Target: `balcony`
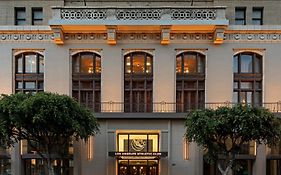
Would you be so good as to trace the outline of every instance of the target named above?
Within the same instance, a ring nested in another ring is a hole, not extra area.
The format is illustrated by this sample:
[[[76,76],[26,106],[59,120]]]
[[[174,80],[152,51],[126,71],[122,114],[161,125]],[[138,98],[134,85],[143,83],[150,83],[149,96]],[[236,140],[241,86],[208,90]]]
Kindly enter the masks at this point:
[[[177,103],[165,102],[143,103],[135,103],[131,104],[122,102],[104,102],[100,103],[95,103],[94,105],[94,109],[96,110],[92,110],[96,113],[185,113],[192,110],[199,109],[209,108],[210,109],[215,109],[222,106],[228,106],[230,107],[235,105],[237,103],[225,102],[204,103],[202,104],[183,104]],[[281,113],[281,102],[270,102],[272,103],[252,104],[246,104],[248,105],[261,106],[270,110],[271,112],[276,113]]]
[[[52,7],[52,17],[49,22],[50,25],[55,33],[55,37],[59,39],[57,43],[59,44],[63,44],[63,33],[85,33],[102,32],[107,33],[108,44],[116,44],[116,32],[120,33],[125,32],[142,32],[144,33],[153,31],[161,34],[162,39],[161,44],[168,44],[170,32],[179,32],[181,31],[199,33],[201,32],[214,33],[216,42],[216,38],[223,39],[221,35],[228,24],[229,23],[225,16],[226,7],[218,6],[205,7],[201,6],[195,7],[194,6],[176,7],[168,6],[170,7],[149,7],[145,6],[137,7],[93,7],[85,6],[81,7],[65,6]]]

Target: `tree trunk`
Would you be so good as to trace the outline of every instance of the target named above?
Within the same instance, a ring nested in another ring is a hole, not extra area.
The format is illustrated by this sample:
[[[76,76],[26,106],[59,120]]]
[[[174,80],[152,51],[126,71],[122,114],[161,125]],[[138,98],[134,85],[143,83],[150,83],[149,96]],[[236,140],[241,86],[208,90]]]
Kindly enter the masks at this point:
[[[51,161],[51,160],[50,156],[47,160],[47,164],[48,174],[46,175],[55,175],[54,168]]]
[[[218,168],[221,174],[224,175],[228,175],[228,174],[231,169],[233,164],[233,160],[230,160],[230,161],[227,165],[226,169],[224,171],[220,163],[218,163]]]

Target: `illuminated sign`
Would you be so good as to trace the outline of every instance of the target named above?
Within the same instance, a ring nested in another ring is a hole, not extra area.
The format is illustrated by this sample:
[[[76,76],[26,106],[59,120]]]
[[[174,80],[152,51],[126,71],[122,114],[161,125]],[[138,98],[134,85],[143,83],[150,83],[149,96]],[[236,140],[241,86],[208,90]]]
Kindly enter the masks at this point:
[[[108,155],[112,157],[130,156],[141,156],[150,157],[148,156],[153,157],[167,157],[168,153],[169,152],[109,152],[109,154]]]

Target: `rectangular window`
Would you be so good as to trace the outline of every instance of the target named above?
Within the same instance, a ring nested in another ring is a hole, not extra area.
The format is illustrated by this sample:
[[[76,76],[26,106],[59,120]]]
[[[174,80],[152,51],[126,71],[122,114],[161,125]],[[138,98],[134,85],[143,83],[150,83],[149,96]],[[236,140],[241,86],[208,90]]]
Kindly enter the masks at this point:
[[[15,10],[15,25],[26,25],[26,12],[25,7],[16,7]]]
[[[244,7],[236,7],[235,10],[235,24],[238,25],[246,25],[246,8]]]
[[[253,7],[252,14],[252,24],[255,25],[263,25],[263,7]]]
[[[43,23],[43,8],[39,7],[35,8],[32,8],[32,25],[42,25]]]

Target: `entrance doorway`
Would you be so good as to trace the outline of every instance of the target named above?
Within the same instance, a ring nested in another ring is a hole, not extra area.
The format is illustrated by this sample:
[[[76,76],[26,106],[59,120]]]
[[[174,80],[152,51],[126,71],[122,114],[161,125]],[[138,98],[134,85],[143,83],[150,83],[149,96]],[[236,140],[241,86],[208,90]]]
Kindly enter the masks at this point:
[[[158,175],[158,160],[119,160],[118,163],[118,175]]]

